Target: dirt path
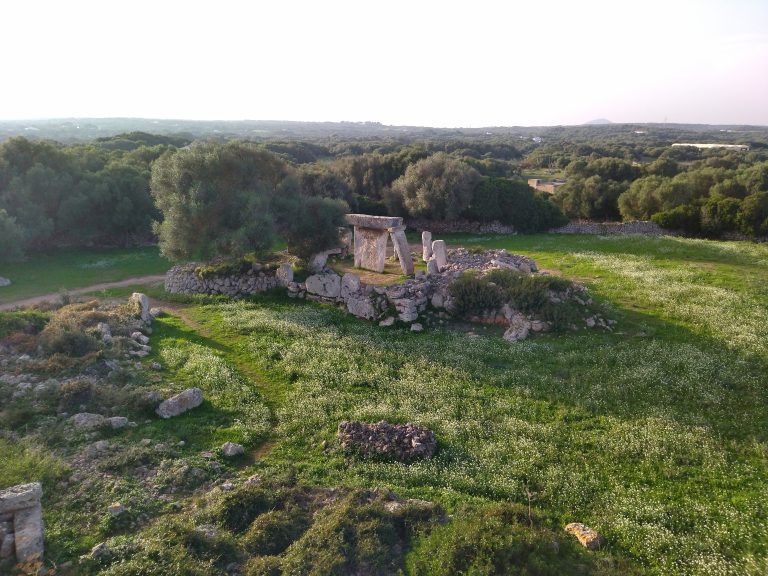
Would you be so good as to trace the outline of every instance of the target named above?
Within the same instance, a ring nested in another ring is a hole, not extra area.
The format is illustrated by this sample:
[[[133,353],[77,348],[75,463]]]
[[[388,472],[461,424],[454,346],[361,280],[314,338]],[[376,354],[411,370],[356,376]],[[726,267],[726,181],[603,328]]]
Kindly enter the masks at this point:
[[[102,283],[80,288],[68,290],[68,294],[73,295],[79,295],[108,289],[128,286],[136,284],[143,284],[155,282],[159,282],[164,281],[165,275],[149,275],[132,277],[119,281]],[[0,310],[10,310],[19,307],[27,307],[47,301],[52,301],[60,298],[62,293],[58,292],[0,304]]]

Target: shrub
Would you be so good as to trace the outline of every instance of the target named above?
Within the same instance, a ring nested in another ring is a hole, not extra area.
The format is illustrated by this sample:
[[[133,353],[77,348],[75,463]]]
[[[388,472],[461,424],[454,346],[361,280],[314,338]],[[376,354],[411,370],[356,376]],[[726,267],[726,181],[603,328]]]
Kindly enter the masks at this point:
[[[701,213],[699,208],[690,204],[686,204],[671,209],[653,214],[651,218],[653,222],[666,229],[680,231],[695,234],[701,231]]]
[[[56,327],[51,329],[47,328],[43,333],[40,341],[44,351],[49,355],[58,354],[71,357],[78,358],[82,357],[89,353],[99,349],[99,343],[97,339],[90,335],[78,330],[72,330],[62,327]]]
[[[33,310],[28,311],[8,312],[0,312],[0,338],[4,338],[9,335],[15,332],[23,332],[29,334],[37,334],[44,328],[48,321],[48,316],[40,312]]]
[[[503,303],[502,294],[498,287],[491,285],[487,279],[476,274],[467,271],[451,283],[449,290],[456,310],[459,314],[479,314],[485,311],[499,308]]]
[[[509,302],[512,307],[523,312],[537,312],[549,303],[549,291],[564,291],[572,284],[568,281],[555,276],[522,274],[511,270],[496,269],[489,272],[484,278],[488,282],[496,284],[501,290],[503,302]]]
[[[246,485],[237,490],[226,493],[216,502],[208,514],[211,520],[224,527],[237,533],[244,533],[256,518],[274,508],[279,501],[279,493],[266,487]]]
[[[249,560],[245,568],[245,576],[280,576],[283,574],[282,567],[282,559],[275,556],[261,556],[259,557],[255,557]]]
[[[727,197],[713,197],[708,199],[701,209],[701,228],[704,233],[716,236],[724,232],[736,230],[738,225],[738,219],[741,203],[739,199]]]
[[[768,235],[768,192],[758,192],[748,196],[742,201],[741,208],[738,218],[739,224],[739,228],[743,233],[754,236]]]

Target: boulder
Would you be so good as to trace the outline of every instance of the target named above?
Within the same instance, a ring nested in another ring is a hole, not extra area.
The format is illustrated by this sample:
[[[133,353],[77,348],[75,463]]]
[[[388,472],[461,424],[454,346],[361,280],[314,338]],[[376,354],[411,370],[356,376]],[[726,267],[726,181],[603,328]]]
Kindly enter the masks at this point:
[[[113,429],[120,429],[126,427],[129,422],[128,417],[117,416],[111,417],[106,419],[106,423]]]
[[[201,389],[197,388],[190,388],[164,401],[157,407],[156,412],[160,417],[167,419],[181,414],[202,404],[203,400],[203,393]]]
[[[0,287],[3,287],[11,285],[11,283],[12,283],[10,279],[4,277],[0,277]]]
[[[244,454],[244,447],[237,443],[229,442],[225,442],[221,448],[222,452],[225,457],[234,457],[239,456]]]
[[[135,331],[130,335],[133,340],[143,345],[147,345],[149,342],[149,338],[140,332],[139,331]]]
[[[137,308],[136,314],[144,322],[151,323],[152,317],[150,314],[150,306],[148,297],[145,294],[134,292],[129,299],[129,303]]]
[[[379,326],[384,327],[388,327],[393,326],[396,320],[393,316],[390,316],[379,322]]]
[[[341,293],[340,291],[341,298],[345,300],[353,294],[355,294],[360,291],[361,285],[360,277],[353,273],[345,273],[341,282]]]
[[[413,323],[409,329],[413,332],[420,332],[424,329],[422,324],[418,323]]]
[[[84,412],[73,415],[70,420],[76,427],[86,429],[92,429],[100,427],[105,424],[106,420],[102,415]]]
[[[531,328],[531,324],[526,317],[519,313],[515,313],[510,319],[509,327],[505,332],[503,336],[504,339],[510,342],[514,342],[524,340],[528,335]]]
[[[603,541],[601,535],[591,528],[581,523],[570,523],[565,526],[565,531],[572,534],[577,538],[581,545],[590,550],[594,550],[599,549]]]
[[[338,298],[341,293],[341,277],[334,273],[327,273],[325,274],[316,274],[308,277],[305,283],[307,292],[319,296],[326,298]]]

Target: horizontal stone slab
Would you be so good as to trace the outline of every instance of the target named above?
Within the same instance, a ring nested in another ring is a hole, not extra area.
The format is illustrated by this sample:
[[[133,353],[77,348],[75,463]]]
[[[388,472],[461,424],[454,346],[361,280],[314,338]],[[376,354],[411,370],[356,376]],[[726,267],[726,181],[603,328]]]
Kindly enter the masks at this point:
[[[351,225],[358,227],[386,230],[395,227],[403,226],[403,219],[400,217],[394,217],[376,216],[361,214],[346,214],[346,222]]]
[[[0,513],[13,511],[33,506],[39,502],[42,496],[42,488],[40,483],[31,483],[11,487],[6,489],[0,490]]]

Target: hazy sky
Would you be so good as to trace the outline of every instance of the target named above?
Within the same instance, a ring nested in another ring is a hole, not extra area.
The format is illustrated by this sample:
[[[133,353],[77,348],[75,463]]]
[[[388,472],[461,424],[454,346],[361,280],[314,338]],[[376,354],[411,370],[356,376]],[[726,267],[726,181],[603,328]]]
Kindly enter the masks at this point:
[[[742,123],[768,125],[768,0],[610,0],[452,1],[396,0],[312,1],[154,0],[0,0],[0,118],[109,117],[379,121],[388,124],[464,126],[578,124],[597,118],[626,122]]]

